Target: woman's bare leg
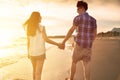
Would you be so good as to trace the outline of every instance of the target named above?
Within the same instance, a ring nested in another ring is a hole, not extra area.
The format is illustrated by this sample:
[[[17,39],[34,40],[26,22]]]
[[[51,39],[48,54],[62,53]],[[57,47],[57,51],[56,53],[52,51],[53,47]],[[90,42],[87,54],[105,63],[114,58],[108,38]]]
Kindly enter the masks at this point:
[[[33,80],[35,80],[35,76],[36,66],[36,60],[31,60],[32,65],[33,69]]]
[[[42,60],[37,60],[36,69],[35,76],[35,80],[41,80],[41,77],[42,73],[41,75],[42,71],[44,62],[44,60],[40,61]]]

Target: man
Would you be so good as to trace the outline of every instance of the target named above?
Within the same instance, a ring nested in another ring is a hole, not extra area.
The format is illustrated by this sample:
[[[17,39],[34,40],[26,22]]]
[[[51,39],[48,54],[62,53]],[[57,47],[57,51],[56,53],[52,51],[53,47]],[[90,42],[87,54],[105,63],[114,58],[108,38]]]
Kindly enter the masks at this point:
[[[72,27],[71,27],[62,43],[64,46],[65,44],[65,43],[71,36],[75,29],[76,31],[76,35],[74,36],[74,40],[76,44],[75,45],[72,58],[72,62],[71,71],[70,80],[73,80],[74,79],[74,75],[76,71],[76,66],[77,62],[81,60],[83,61],[83,65],[84,75],[85,80],[90,80],[90,70],[91,54],[92,44],[96,36],[97,30],[96,20],[86,12],[88,8],[88,4],[86,2],[82,1],[78,1],[76,7],[77,5],[77,11],[79,15],[78,15],[74,18]]]

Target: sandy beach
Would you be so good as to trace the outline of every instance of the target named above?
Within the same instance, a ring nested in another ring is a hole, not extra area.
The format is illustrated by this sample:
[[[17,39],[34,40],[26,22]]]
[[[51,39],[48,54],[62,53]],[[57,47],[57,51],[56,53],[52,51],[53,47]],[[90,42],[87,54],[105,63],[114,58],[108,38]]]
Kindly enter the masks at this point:
[[[47,50],[46,55],[47,53],[46,58],[44,65],[43,71],[42,80],[57,80],[55,79],[59,78],[58,80],[66,79],[64,78],[69,75],[69,71],[70,67],[69,69],[71,62],[71,52],[67,50],[61,50],[59,49],[55,46],[51,47],[51,48]],[[32,80],[32,66],[30,60],[26,57],[27,58],[23,58],[16,63],[6,66],[0,69],[0,80]]]
[[[103,39],[99,40],[95,40],[94,44],[93,45],[92,65],[91,68],[91,80],[120,80],[120,40],[112,39]],[[48,49],[46,53],[46,57],[47,57],[44,64],[43,72],[42,76],[42,80],[65,80],[66,77],[69,77],[70,71],[71,62],[72,50],[64,49],[66,50],[61,50],[56,47],[56,46],[54,46],[49,49]],[[32,80],[32,66],[30,60],[26,57],[24,58],[23,58],[16,63],[6,66],[2,68],[0,68],[0,80]],[[79,62],[77,65],[77,70],[75,78],[75,80],[83,80],[83,72],[81,63]]]

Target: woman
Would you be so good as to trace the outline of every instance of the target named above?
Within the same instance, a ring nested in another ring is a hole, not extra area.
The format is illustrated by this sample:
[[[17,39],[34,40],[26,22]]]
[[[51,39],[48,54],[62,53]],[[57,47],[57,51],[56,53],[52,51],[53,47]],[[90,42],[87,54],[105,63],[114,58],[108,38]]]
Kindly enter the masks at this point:
[[[30,17],[24,24],[24,27],[25,25],[27,29],[27,33],[28,47],[28,57],[30,58],[33,68],[33,80],[41,80],[41,74],[44,62],[46,56],[45,55],[45,42],[46,42],[56,45],[60,47],[61,45],[49,39],[48,38],[46,34],[46,32],[45,27],[40,24],[41,23],[41,19],[42,19],[39,12],[33,12]]]

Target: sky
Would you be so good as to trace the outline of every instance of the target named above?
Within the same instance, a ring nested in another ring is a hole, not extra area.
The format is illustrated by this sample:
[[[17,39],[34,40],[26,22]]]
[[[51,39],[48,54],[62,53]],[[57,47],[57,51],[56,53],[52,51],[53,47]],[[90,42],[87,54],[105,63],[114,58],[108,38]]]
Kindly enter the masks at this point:
[[[78,15],[76,11],[76,4],[78,0],[0,0],[0,11],[1,9],[0,16],[0,32],[3,33],[7,32],[11,32],[11,35],[18,35],[23,34],[25,33],[23,29],[22,25],[29,17],[33,11],[38,11],[41,13],[42,17],[42,24],[47,27],[46,28],[48,35],[60,35],[66,34],[69,29],[72,25],[73,20],[76,15]],[[97,28],[98,33],[101,32],[106,32],[111,30],[115,27],[120,28],[120,14],[119,16],[120,10],[120,0],[83,0],[86,1],[88,4],[89,9],[87,11],[89,14],[95,18],[96,18],[97,22],[98,30]],[[19,33],[18,31],[19,29]]]

